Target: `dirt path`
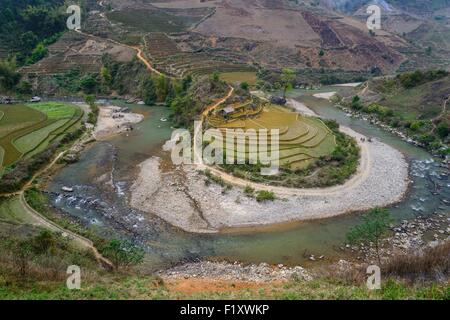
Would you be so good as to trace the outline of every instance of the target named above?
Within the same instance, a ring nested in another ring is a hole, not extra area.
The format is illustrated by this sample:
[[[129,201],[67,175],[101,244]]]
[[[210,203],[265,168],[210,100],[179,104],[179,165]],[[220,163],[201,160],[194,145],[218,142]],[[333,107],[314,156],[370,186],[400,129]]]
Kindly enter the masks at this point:
[[[169,76],[164,74],[153,67],[152,63],[145,57],[141,47],[137,46],[132,46],[122,43],[119,42],[115,40],[107,38],[103,38],[90,34],[80,31],[82,30],[76,29],[75,31],[81,34],[98,40],[105,41],[106,41],[135,50],[137,54],[137,58],[147,67],[148,71],[149,71],[158,75],[163,75],[170,78],[173,78]],[[102,8],[106,8],[105,7],[104,1],[99,1],[98,3]],[[109,21],[104,13],[99,14],[104,18]],[[144,40],[145,42],[145,38],[144,36]]]
[[[69,230],[65,229],[61,227],[38,212],[31,207],[27,202],[25,198],[24,192],[21,192],[19,196],[20,202],[22,206],[27,212],[39,225],[48,229],[54,232],[60,232],[63,236],[67,236],[81,247],[92,251],[97,261],[107,268],[113,268],[113,264],[106,258],[101,255],[95,247],[92,241]]]
[[[207,117],[209,113],[218,107],[222,104],[229,98],[231,97],[234,92],[234,88],[230,86],[230,89],[227,95],[223,98],[214,104],[208,107],[203,111],[202,116],[202,120],[203,120]]]
[[[168,76],[155,69],[152,65],[150,61],[145,58],[142,49],[138,46],[132,46],[107,38],[103,38],[90,34],[84,32],[80,30],[77,29],[73,31],[75,31],[80,34],[90,38],[96,39],[96,40],[109,42],[117,45],[129,48],[135,50],[137,54],[137,58],[147,67],[148,71],[149,71],[158,75],[163,75],[167,77],[172,78]]]
[[[36,220],[37,224],[52,231],[60,232],[63,234],[69,235],[79,246],[92,251],[97,261],[107,268],[113,268],[113,264],[107,259],[101,255],[95,247],[92,241],[71,231],[64,229],[45,217],[29,206],[24,195],[25,191],[30,188],[35,180],[40,176],[51,169],[64,155],[74,147],[78,143],[74,143],[72,147],[59,153],[47,166],[37,171],[25,185],[19,191],[11,193],[0,194],[0,197],[5,197],[18,196],[22,206],[31,217]],[[89,139],[91,135],[86,134],[77,142],[80,143]]]

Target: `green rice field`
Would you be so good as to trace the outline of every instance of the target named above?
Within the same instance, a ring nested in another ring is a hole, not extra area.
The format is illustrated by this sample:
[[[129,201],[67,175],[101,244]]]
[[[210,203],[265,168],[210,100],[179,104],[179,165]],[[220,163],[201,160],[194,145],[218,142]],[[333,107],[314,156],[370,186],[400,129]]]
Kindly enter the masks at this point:
[[[47,146],[56,139],[63,136],[66,132],[75,127],[80,123],[83,113],[81,109],[73,105],[64,103],[54,102],[47,102],[43,103],[24,105],[20,104],[14,105],[4,105],[0,106],[0,112],[4,115],[0,120],[0,169],[14,164],[19,159],[29,157],[39,152],[44,151]]]

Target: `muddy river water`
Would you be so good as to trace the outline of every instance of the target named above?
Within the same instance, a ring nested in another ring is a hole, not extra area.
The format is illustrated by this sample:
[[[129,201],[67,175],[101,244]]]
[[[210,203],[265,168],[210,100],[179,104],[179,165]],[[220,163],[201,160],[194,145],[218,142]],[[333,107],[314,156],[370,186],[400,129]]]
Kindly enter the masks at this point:
[[[272,264],[301,265],[307,264],[309,255],[323,256],[327,259],[333,259],[344,254],[341,250],[347,231],[360,221],[361,214],[356,213],[319,221],[305,222],[281,228],[271,228],[256,231],[248,230],[236,234],[203,235],[189,234],[172,227],[154,215],[130,208],[128,204],[128,191],[135,177],[137,165],[149,157],[162,154],[162,146],[172,133],[170,121],[162,121],[169,117],[170,110],[164,107],[131,105],[132,111],[144,114],[146,119],[135,126],[132,132],[111,139],[105,142],[98,142],[86,149],[79,162],[66,167],[57,174],[48,188],[51,201],[56,208],[72,216],[85,225],[108,237],[119,237],[129,239],[145,247],[148,254],[147,263],[150,267],[158,268],[184,261],[200,259],[238,260],[247,263],[267,262]],[[416,215],[447,214],[450,210],[447,202],[450,198],[450,181],[447,169],[443,168],[426,152],[403,141],[397,137],[359,119],[351,118],[325,100],[320,100],[310,96],[311,92],[293,91],[291,95],[311,108],[322,117],[334,119],[340,123],[368,136],[374,137],[400,150],[407,156],[410,166],[411,188],[404,200],[390,209],[393,215],[398,220],[414,218]],[[61,194],[61,189],[64,185],[74,187],[74,192],[70,194]],[[123,105],[119,101],[114,104]]]

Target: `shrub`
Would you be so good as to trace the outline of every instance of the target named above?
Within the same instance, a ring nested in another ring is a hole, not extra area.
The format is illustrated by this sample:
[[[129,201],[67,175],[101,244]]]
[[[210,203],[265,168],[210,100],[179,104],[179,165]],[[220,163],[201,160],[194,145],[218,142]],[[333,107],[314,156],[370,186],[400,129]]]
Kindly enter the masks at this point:
[[[447,137],[450,133],[450,127],[448,123],[443,122],[438,125],[437,130],[438,135],[443,139]]]
[[[256,200],[259,202],[273,201],[277,198],[276,197],[274,193],[270,191],[263,190],[257,192]]]
[[[255,189],[248,185],[244,188],[244,194],[249,197],[253,197],[254,195]]]
[[[143,262],[145,253],[143,249],[135,245],[128,241],[124,241],[116,239],[112,240],[102,248],[102,253],[109,258],[110,258],[116,270],[118,270],[121,266],[126,268],[131,266],[140,264]]]
[[[383,268],[385,275],[395,276],[408,279],[414,281],[418,279],[423,280],[442,280],[442,277],[450,275],[450,243],[446,242],[433,248],[426,248],[423,252],[411,254],[397,255],[390,259],[387,264]]]

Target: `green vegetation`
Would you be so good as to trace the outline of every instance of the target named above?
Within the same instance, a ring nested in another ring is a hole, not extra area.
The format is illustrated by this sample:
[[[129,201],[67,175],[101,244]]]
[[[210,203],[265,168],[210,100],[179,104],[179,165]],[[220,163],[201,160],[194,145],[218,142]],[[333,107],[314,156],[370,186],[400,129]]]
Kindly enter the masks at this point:
[[[157,93],[156,95],[155,85],[152,78],[148,76],[142,81],[141,86],[141,95],[143,99],[143,100],[147,105],[151,105],[155,103],[157,99]]]
[[[28,157],[43,151],[51,143],[60,138],[79,123],[83,114],[81,109],[69,104],[53,102],[45,102],[47,103],[31,104],[26,106],[22,105],[5,105],[0,107],[4,115],[0,122],[0,146],[4,151],[1,164],[4,168],[10,166],[23,157]]]
[[[295,71],[287,68],[286,68],[282,70],[282,74],[281,75],[280,80],[283,90],[283,97],[286,98],[286,93],[287,95],[288,90],[291,90],[293,86],[293,80],[294,82],[296,76]]]
[[[86,95],[85,97],[85,101],[89,106],[91,111],[90,112],[88,115],[88,121],[86,121],[92,125],[96,125],[97,123],[99,113],[99,109],[95,102],[95,96],[91,95]]]
[[[389,229],[390,224],[392,223],[393,219],[387,209],[376,208],[372,210],[367,214],[363,216],[363,220],[362,224],[355,227],[348,233],[347,238],[349,242],[355,244],[364,243],[368,245],[372,242],[374,244],[379,264],[381,265],[380,250],[380,242],[384,236],[385,236]]]
[[[119,270],[119,268],[128,268],[142,263],[144,258],[144,250],[128,241],[124,241],[116,239],[109,241],[105,246],[102,247],[102,253],[112,261],[116,270]]]
[[[368,87],[380,96],[375,102],[363,103],[361,100],[343,104],[348,107],[371,114],[391,126],[400,129],[431,151],[437,153],[445,154],[449,152],[448,142],[450,122],[448,115],[448,103],[445,109],[445,102],[450,95],[450,75],[444,70],[432,70],[428,71],[417,71],[400,74],[394,78],[371,80]]]
[[[88,252],[81,251],[71,246],[68,239],[58,234],[43,230],[39,232],[33,231],[32,237],[14,237],[2,238],[0,242],[0,276],[2,283],[0,287],[4,288],[9,286],[8,282],[4,282],[5,277],[18,286],[29,281],[40,279],[51,282],[56,281],[64,283],[63,279],[65,279],[64,273],[68,265],[79,264],[87,268],[95,270],[95,261]],[[9,292],[14,293],[14,290]]]
[[[440,70],[431,70],[424,72],[417,70],[418,71],[404,73],[397,76],[397,78],[405,89],[410,89],[425,83],[441,79],[449,75],[448,71]]]
[[[5,91],[7,92],[14,89],[17,84],[19,83],[20,79],[20,74],[16,71],[17,67],[15,58],[11,60],[7,60],[1,61],[0,59],[0,93],[1,91]]]
[[[253,72],[224,72],[220,74],[221,81],[222,80],[231,84],[238,82],[242,83],[246,83],[250,86],[255,86],[258,78],[257,73]]]
[[[45,267],[44,260],[38,259],[29,264],[25,263],[27,275],[18,279],[19,270],[14,266],[18,265],[19,259],[13,262],[11,256],[14,248],[5,250],[8,254],[2,255],[0,271],[0,299],[64,300],[126,300],[130,299],[159,300],[183,299],[206,300],[249,300],[253,299],[290,300],[409,300],[413,299],[422,300],[450,300],[450,288],[447,283],[433,284],[425,283],[411,284],[405,281],[389,278],[382,282],[381,290],[368,290],[363,277],[353,282],[334,276],[325,276],[309,281],[302,281],[295,278],[285,283],[269,283],[261,284],[251,288],[235,288],[238,281],[232,281],[228,289],[222,284],[209,286],[203,290],[187,293],[157,276],[142,272],[135,271],[131,272],[109,273],[98,270],[93,259],[88,254],[63,245],[57,245],[57,250],[48,267]],[[75,264],[82,267],[84,277],[80,290],[68,290],[65,283],[67,265]],[[34,254],[34,240],[26,243],[27,251],[31,251],[33,256],[42,258],[43,254]],[[50,246],[44,243],[43,248]],[[185,280],[188,285],[190,281],[196,280]],[[36,281],[42,279],[46,281]]]
[[[261,190],[263,191],[258,191],[256,194],[256,200],[259,202],[274,201],[276,198],[275,194],[273,192],[269,191]]]
[[[65,0],[2,0],[0,11],[0,47],[5,48],[11,56],[16,56],[19,64],[32,63],[36,62],[46,54],[46,50],[45,46],[56,41],[61,32],[65,31],[65,25],[66,17],[64,8]]]
[[[173,112],[172,120],[176,126],[189,128],[193,126],[193,122],[197,119],[203,110],[208,106],[212,104],[219,99],[223,98],[227,94],[229,87],[224,81],[220,80],[218,73],[216,77],[203,76],[194,79],[190,76],[185,77],[180,83],[172,83],[173,93],[169,105]]]
[[[45,114],[48,119],[65,119],[73,117],[77,108],[73,105],[57,102],[45,102],[41,103],[31,104],[26,105],[31,108],[35,109]]]
[[[65,125],[70,119],[61,119],[63,120],[58,120],[49,125],[45,127],[35,131],[27,135],[21,137],[14,141],[15,147],[23,154],[25,154],[37,147],[43,141],[53,132],[58,129]]]

